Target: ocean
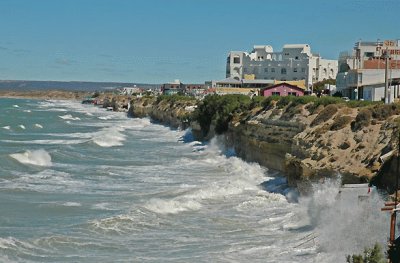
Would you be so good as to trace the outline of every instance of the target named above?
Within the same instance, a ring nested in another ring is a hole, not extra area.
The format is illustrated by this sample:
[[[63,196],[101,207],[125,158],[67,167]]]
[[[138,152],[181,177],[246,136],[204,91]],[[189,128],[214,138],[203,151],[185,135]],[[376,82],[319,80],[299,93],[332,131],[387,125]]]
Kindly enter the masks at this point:
[[[248,163],[236,157],[234,150],[225,148],[216,138],[207,144],[193,140],[190,130],[174,130],[152,122],[148,118],[127,118],[126,113],[114,112],[72,101],[52,101],[17,99],[0,99],[0,262],[280,262],[345,262],[346,254],[362,252],[364,247],[379,242],[385,245],[389,229],[389,215],[379,211],[384,201],[375,189],[367,201],[361,202],[356,198],[342,202],[338,196],[340,180],[331,178],[313,186],[313,192],[308,196],[299,196],[296,190],[288,187],[285,179],[278,172],[269,170],[254,163]]]

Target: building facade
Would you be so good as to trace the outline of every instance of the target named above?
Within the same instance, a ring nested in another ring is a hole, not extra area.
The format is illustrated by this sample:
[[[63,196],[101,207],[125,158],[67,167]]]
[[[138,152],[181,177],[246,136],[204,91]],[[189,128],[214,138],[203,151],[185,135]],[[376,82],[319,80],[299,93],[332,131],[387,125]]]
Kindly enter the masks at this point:
[[[288,84],[289,83],[281,83],[268,87],[262,91],[262,96],[268,97],[271,96],[304,96],[304,90],[296,86]]]
[[[172,95],[185,92],[184,91],[184,84],[179,80],[175,80],[172,82],[166,83],[161,85],[161,91],[163,95]]]
[[[336,80],[337,91],[341,91],[342,95],[354,99],[363,99],[371,101],[376,101],[387,100],[386,102],[392,102],[399,97],[400,71],[400,40],[393,40],[379,41],[370,42],[364,41],[357,42],[351,52],[342,52],[339,58],[339,71]],[[385,94],[385,83],[386,53],[388,56],[388,69],[389,87],[388,94]]]
[[[295,81],[304,80],[306,87],[310,88],[313,83],[327,79],[335,79],[338,69],[338,64],[337,60],[332,60],[324,59],[318,54],[312,54],[309,44],[292,44],[290,45],[284,45],[281,52],[274,52],[272,46],[267,45],[263,46],[255,46],[250,53],[241,51],[231,51],[228,55],[227,59],[226,74],[226,78],[234,78],[238,80],[245,79],[260,79],[286,81]]]

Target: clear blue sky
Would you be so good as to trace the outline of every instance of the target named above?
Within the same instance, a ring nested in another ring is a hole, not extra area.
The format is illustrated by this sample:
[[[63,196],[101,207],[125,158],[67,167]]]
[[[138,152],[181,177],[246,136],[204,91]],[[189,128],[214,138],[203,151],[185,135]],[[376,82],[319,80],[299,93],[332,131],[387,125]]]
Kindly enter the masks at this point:
[[[186,83],[203,82],[207,80],[224,78],[226,55],[231,50],[251,50],[253,45],[271,44],[277,52],[286,43],[309,43],[313,52],[320,53],[324,58],[336,59],[340,51],[351,49],[357,40],[395,39],[400,38],[398,13],[400,9],[400,0],[204,0],[0,0],[0,79],[111,81],[150,83],[159,83],[179,79]]]

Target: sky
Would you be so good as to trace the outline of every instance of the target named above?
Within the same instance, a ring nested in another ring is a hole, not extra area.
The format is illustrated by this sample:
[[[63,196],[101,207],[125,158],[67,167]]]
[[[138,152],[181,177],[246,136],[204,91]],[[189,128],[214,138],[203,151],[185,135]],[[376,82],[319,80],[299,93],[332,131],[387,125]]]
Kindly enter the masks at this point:
[[[207,0],[0,0],[0,80],[7,80],[106,81],[140,83],[163,83],[178,79],[185,83],[203,83],[208,80],[225,79],[226,57],[230,50],[251,51],[254,45],[272,45],[275,51],[281,51],[283,44],[310,44],[313,53],[319,53],[324,58],[337,59],[341,51],[351,50],[358,40],[372,41],[390,39],[400,39],[399,20],[400,0]]]

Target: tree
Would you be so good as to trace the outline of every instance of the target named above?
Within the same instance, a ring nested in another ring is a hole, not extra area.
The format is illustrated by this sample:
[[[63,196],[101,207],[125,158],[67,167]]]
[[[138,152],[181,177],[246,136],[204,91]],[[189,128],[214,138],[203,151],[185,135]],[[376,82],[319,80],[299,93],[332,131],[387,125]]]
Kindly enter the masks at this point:
[[[324,90],[324,86],[325,84],[336,85],[336,80],[334,79],[327,79],[320,81],[313,84],[313,89],[314,93],[320,93]]]
[[[371,248],[366,248],[365,247],[363,255],[357,254],[351,255],[353,256],[347,255],[346,260],[347,263],[385,263],[386,261],[384,254],[383,254],[381,246],[377,243]]]

